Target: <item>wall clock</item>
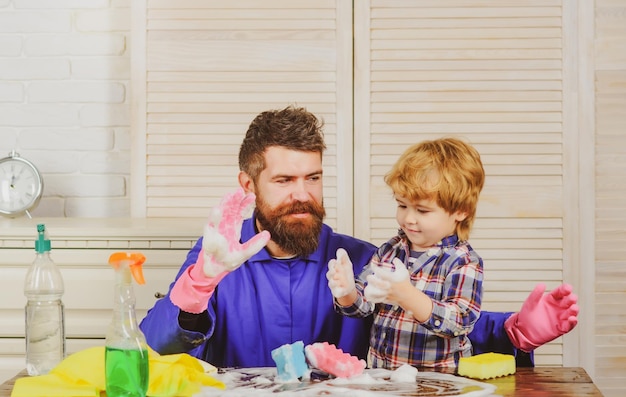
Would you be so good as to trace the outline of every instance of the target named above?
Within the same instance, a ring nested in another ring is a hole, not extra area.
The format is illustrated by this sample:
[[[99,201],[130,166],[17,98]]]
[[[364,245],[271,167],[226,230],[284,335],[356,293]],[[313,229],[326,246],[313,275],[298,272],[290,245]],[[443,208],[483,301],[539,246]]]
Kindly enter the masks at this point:
[[[8,156],[0,159],[0,214],[11,217],[17,217],[25,214],[30,218],[30,211],[36,207],[43,193],[43,178],[34,164],[22,157],[13,150]]]

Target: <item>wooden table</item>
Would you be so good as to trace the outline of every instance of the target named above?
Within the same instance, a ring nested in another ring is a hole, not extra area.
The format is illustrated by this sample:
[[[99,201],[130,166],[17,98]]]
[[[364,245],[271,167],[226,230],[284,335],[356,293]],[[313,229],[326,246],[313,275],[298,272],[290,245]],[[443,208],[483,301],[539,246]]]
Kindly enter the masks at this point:
[[[496,394],[506,397],[516,397],[520,396],[529,397],[602,397],[602,394],[583,368],[573,367],[536,367],[534,368],[517,368],[515,375],[492,379],[485,382],[497,385]]]
[[[496,394],[503,397],[602,397],[601,393],[583,368],[572,367],[538,367],[534,368],[518,368],[514,375],[484,381],[497,386]],[[25,369],[0,386],[0,397],[10,397],[15,380],[26,375]]]
[[[1,385],[0,386],[0,397],[10,397],[12,389],[14,384],[17,379],[22,377],[27,376],[27,373],[25,369],[12,378],[8,380]]]

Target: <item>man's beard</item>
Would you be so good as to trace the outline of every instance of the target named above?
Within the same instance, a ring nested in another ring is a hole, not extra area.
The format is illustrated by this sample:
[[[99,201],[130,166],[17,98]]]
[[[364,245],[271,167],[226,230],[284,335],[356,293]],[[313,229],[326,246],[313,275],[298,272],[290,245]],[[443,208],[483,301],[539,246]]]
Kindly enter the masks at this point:
[[[289,204],[282,205],[272,209],[268,203],[259,195],[256,196],[256,218],[263,229],[269,231],[271,235],[271,239],[285,252],[301,257],[306,257],[311,254],[317,249],[325,212],[324,206],[313,201],[303,202],[299,201]],[[304,219],[290,217],[289,214],[299,214],[302,213],[308,213],[312,217]]]

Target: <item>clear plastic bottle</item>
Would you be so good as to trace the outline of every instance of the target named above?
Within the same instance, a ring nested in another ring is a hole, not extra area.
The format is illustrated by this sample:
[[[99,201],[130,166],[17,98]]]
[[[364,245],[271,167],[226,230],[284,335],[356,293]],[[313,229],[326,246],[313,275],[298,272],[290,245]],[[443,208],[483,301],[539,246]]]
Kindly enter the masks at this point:
[[[50,256],[51,244],[48,238],[44,223],[37,225],[38,238],[35,242],[36,257],[27,273],[24,286],[24,293],[27,299],[25,310],[26,368],[29,375],[33,376],[46,374],[65,358],[65,337],[64,306],[62,302],[62,296],[64,292],[64,285],[61,273]]]
[[[135,312],[135,299],[132,284],[132,277],[139,284],[145,284],[141,267],[146,258],[141,253],[131,253],[119,252],[111,255],[108,262],[116,271],[116,278],[114,296],[113,318],[106,335],[105,350],[105,368],[106,392],[108,397],[145,397],[148,389],[149,371],[148,349],[145,337],[139,328]]]

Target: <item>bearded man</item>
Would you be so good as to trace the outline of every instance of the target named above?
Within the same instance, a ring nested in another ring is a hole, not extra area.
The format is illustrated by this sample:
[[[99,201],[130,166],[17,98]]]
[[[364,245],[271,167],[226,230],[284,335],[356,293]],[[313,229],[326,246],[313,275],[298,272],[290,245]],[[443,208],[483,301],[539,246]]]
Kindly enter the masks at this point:
[[[160,354],[188,353],[219,367],[260,367],[275,366],[270,351],[282,345],[302,341],[305,345],[324,341],[360,358],[366,358],[371,320],[346,317],[334,311],[333,298],[326,276],[328,262],[335,258],[338,248],[345,249],[354,267],[354,274],[359,274],[375,252],[376,246],[352,237],[336,233],[324,223],[322,154],[325,149],[321,123],[316,116],[302,108],[288,107],[260,113],[250,124],[239,153],[240,172],[238,178],[241,189],[225,197],[220,205],[212,210],[204,234],[190,251],[167,295],[155,303],[140,324],[149,345]],[[522,351],[528,352],[570,330],[576,325],[578,309],[570,286],[564,285],[547,295],[536,289],[531,302],[519,313],[483,313],[470,337],[477,353],[487,351],[516,354]],[[252,204],[257,204],[252,217],[244,220],[243,215]],[[541,330],[527,328],[530,313],[533,323],[542,324]]]

